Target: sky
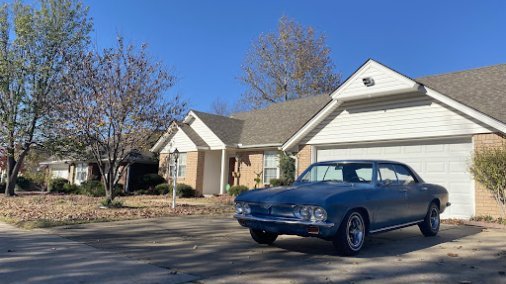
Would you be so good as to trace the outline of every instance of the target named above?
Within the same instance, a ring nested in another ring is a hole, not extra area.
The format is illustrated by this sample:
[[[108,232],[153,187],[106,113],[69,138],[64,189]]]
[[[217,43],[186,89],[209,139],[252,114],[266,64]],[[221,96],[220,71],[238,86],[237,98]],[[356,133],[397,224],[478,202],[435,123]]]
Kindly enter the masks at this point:
[[[160,61],[179,78],[177,83],[166,95],[179,94],[189,102],[190,108],[210,112],[212,103],[218,96],[234,105],[246,87],[237,79],[241,74],[241,65],[251,45],[261,33],[276,31],[279,17],[286,16],[325,35],[336,71],[345,79],[370,57],[410,77],[438,74],[497,64],[506,62],[506,1],[449,0],[395,1],[360,1],[286,0],[282,1],[268,0],[249,1],[237,0],[218,1],[174,0],[84,0],[94,21],[93,41],[96,47],[105,48],[114,46],[117,35],[122,35],[127,42],[137,45],[148,43],[148,50],[153,59]]]

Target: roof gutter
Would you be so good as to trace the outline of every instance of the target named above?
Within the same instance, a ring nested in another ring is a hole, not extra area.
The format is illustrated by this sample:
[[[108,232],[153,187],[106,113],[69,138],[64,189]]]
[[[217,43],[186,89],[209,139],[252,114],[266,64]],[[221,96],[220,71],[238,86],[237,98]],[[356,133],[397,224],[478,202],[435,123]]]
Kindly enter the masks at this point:
[[[237,144],[236,147],[240,149],[253,148],[259,148],[276,147],[280,147],[283,145],[280,143],[268,143],[264,144],[255,144],[249,145]]]
[[[49,161],[44,161],[39,163],[39,165],[50,165],[61,164],[65,164],[71,162],[73,162],[73,160],[68,160],[69,159],[65,160]]]

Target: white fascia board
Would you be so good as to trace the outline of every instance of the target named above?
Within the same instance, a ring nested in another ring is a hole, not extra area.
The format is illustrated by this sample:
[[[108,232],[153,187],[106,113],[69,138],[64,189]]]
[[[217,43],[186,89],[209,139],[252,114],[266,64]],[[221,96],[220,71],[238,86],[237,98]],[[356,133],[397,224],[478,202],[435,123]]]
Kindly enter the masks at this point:
[[[326,117],[342,103],[341,101],[333,100],[328,104],[315,116],[307,123],[295,134],[286,142],[282,145],[281,150],[286,151],[293,147],[297,143],[308,133],[322,121]]]
[[[451,107],[474,118],[479,121],[499,131],[504,134],[506,134],[506,124],[488,116],[479,111],[467,106],[440,93],[426,86],[422,87],[424,88],[420,88],[426,95]]]
[[[241,149],[256,148],[266,148],[279,147],[283,145],[280,143],[268,143],[266,144],[257,144],[247,145],[237,144],[237,148]]]
[[[62,164],[66,164],[72,162],[72,160],[66,159],[66,160],[50,161],[48,161],[40,162],[39,165],[51,165]]]
[[[166,144],[166,142],[170,135],[173,133],[174,129],[179,129],[179,127],[176,122],[172,122],[167,131],[159,138],[155,144],[149,151],[155,153],[159,152]]]
[[[372,94],[369,92],[365,92],[351,96],[339,96],[338,99],[339,101],[344,102],[352,101],[357,100],[373,98],[392,95],[408,93],[413,92],[418,90],[419,85],[415,82],[412,86],[404,88],[401,88],[393,90],[381,92],[375,92]]]
[[[164,147],[162,146],[170,135],[169,130],[163,134],[157,141],[155,144],[149,151],[155,153],[159,151],[159,150]]]

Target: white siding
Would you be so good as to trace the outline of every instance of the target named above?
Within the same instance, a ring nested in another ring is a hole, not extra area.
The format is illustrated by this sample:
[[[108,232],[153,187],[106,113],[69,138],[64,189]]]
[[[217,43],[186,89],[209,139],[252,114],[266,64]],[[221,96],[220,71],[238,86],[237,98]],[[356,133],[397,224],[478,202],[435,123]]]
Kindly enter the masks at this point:
[[[69,177],[69,166],[66,164],[55,164],[57,165],[52,165],[50,166],[51,174],[51,179],[60,178],[68,179]]]
[[[198,135],[209,145],[210,149],[223,149],[224,147],[224,143],[205,125],[198,117],[194,117],[196,118],[191,122],[191,126]]]
[[[369,61],[341,86],[333,96],[335,98],[346,100],[365,96],[372,97],[379,95],[386,94],[398,93],[403,90],[411,89],[416,87],[416,83],[410,79],[407,78],[390,69],[385,67],[380,64],[373,61]],[[364,85],[362,80],[367,77],[374,79],[374,85],[368,87]]]
[[[361,101],[347,102],[339,107],[306,136],[302,144],[327,144],[348,142],[388,140],[435,137],[451,136],[493,132],[472,119],[449,108],[426,96],[419,93],[406,94],[367,100],[367,102]]]
[[[206,151],[204,161],[204,173],[203,190],[203,194],[205,195],[220,194],[220,180],[221,158],[221,151]]]
[[[162,150],[161,153],[170,153],[175,148],[177,148],[179,152],[184,152],[197,151],[197,147],[196,146],[192,141],[182,130],[178,129],[176,133],[172,138],[166,145]]]
[[[469,138],[450,139],[430,141],[394,142],[379,144],[357,144],[345,146],[338,146],[331,148],[317,150],[317,161],[348,159],[383,159],[403,162],[411,166],[426,182],[438,184],[444,186],[449,192],[449,200],[452,204],[442,216],[445,218],[469,218],[474,215],[474,184],[471,176],[468,170],[473,147],[470,136]]]

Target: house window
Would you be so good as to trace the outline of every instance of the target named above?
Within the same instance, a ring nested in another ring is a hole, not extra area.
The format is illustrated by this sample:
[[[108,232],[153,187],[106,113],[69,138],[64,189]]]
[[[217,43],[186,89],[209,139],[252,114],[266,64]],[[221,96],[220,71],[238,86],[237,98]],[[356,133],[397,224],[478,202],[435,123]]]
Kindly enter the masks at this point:
[[[270,180],[275,178],[279,178],[279,159],[278,152],[274,151],[268,151],[264,153],[264,171],[263,169],[264,184],[270,184]]]
[[[182,178],[185,177],[186,173],[187,157],[187,153],[179,153],[178,164],[178,169],[177,174],[178,178]],[[173,172],[174,166],[173,162],[171,162],[169,167],[169,171],[170,177],[173,177]]]
[[[80,163],[76,165],[75,183],[78,184],[78,185],[87,180],[88,176],[88,165],[85,163]]]

